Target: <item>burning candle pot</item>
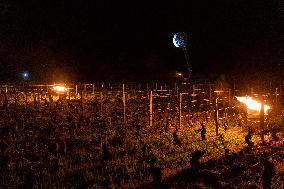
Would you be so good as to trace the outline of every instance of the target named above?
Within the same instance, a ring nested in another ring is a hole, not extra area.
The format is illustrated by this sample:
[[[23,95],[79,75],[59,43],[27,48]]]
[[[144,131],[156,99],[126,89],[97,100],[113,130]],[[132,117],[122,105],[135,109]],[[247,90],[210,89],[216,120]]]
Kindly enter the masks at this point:
[[[258,116],[261,110],[261,102],[260,102],[256,100],[252,99],[252,97],[247,96],[245,97],[236,97],[238,101],[246,105],[248,111],[252,114],[258,114]],[[264,113],[267,114],[268,110],[271,109],[270,106],[264,104]]]
[[[260,123],[260,127],[263,128],[264,126],[264,116],[267,115],[268,115],[268,110],[272,108],[268,105],[264,104],[264,102],[262,102],[255,100],[251,97],[250,96],[246,96],[244,97],[236,97],[239,102],[243,103],[246,107],[247,119],[249,119],[255,123],[258,122]]]
[[[59,85],[57,85],[53,87],[53,90],[57,93],[63,93],[67,92],[67,88],[65,86]]]
[[[55,85],[52,87],[53,97],[55,99],[65,99],[69,94],[68,88],[66,86],[62,85]]]

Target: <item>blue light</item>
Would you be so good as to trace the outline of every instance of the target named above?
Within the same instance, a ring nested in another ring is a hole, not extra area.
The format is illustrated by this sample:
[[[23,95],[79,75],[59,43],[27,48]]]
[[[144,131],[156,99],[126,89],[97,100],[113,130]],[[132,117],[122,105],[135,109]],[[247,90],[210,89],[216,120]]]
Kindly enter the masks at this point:
[[[187,44],[187,39],[188,41],[187,36],[188,35],[184,32],[179,32],[175,34],[174,33],[173,39],[173,43],[176,47],[181,48],[185,48]]]
[[[22,75],[23,80],[28,80],[29,76],[29,73],[27,72],[23,72]]]

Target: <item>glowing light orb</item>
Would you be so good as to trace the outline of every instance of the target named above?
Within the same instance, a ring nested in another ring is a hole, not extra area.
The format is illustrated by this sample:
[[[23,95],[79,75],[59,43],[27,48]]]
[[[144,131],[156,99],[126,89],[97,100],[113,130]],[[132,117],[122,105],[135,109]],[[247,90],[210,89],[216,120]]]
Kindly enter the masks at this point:
[[[253,98],[248,96],[246,97],[236,97],[238,101],[239,101],[245,104],[248,109],[253,110],[260,112],[261,108],[261,103],[257,101],[252,99]],[[266,113],[270,108],[270,106],[266,105],[264,105],[264,113]]]
[[[24,80],[28,80],[29,78],[29,73],[28,72],[24,72],[20,75],[22,75],[22,79]]]
[[[187,34],[184,32],[179,32],[175,34],[174,33],[173,39],[173,43],[175,46],[176,47],[181,48],[185,48],[187,44],[188,38]]]

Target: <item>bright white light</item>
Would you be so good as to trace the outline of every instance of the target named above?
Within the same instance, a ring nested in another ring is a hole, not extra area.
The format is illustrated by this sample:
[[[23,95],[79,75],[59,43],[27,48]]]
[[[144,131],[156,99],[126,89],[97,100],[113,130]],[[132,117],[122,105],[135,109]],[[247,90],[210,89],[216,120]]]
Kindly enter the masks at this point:
[[[29,77],[29,73],[27,72],[23,72],[22,75],[23,80],[27,80]]]

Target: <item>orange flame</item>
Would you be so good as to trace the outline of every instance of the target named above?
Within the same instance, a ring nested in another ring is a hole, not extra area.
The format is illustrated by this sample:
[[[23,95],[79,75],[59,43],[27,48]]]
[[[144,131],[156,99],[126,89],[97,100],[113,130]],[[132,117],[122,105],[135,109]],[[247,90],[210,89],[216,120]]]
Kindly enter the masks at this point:
[[[65,86],[61,86],[57,85],[59,86],[54,86],[53,89],[57,92],[63,92],[67,91],[66,87]]]
[[[238,101],[239,101],[245,104],[248,109],[253,110],[260,112],[261,108],[261,103],[257,101],[252,99],[253,98],[248,96],[246,97],[236,97]],[[264,113],[266,113],[270,108],[271,110],[270,106],[266,105],[264,105]]]

